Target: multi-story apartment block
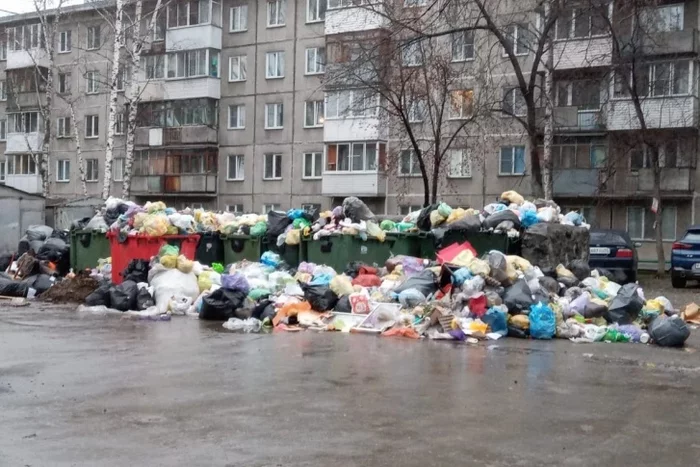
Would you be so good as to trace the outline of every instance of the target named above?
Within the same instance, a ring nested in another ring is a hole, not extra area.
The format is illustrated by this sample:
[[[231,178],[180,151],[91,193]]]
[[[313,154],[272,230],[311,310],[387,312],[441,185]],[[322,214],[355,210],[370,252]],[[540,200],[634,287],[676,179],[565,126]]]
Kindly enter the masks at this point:
[[[401,10],[420,11],[433,3],[418,0],[365,4],[343,0],[173,0],[165,3],[152,28],[147,27],[155,2],[146,2],[139,84],[140,97],[131,196],[137,200],[162,199],[172,205],[259,212],[301,206],[331,207],[348,195],[362,197],[375,212],[404,213],[423,203],[423,188],[414,163],[382,106],[349,112],[347,102],[379,100],[356,83],[334,79],[358,57],[353,44],[375,41],[379,48],[397,34],[390,16]],[[653,238],[653,172],[647,152],[636,137],[641,128],[634,99],[627,94],[619,63],[638,61],[637,86],[647,131],[658,142],[663,165],[661,185],[665,240],[673,240],[688,224],[695,223],[698,135],[698,0],[657,2],[644,13],[654,27],[639,37],[629,32],[632,47],[618,50],[608,25],[615,25],[615,35],[623,34],[623,2],[612,1],[590,8],[590,2],[574,2],[560,14],[553,29],[554,128],[553,161],[554,197],[565,209],[580,209],[595,226],[627,229],[633,238],[643,241]],[[101,194],[104,160],[112,39],[111,25],[91,4],[65,7],[56,37],[55,67],[49,69],[36,13],[1,18],[0,77],[0,149],[6,157],[0,164],[0,176],[6,184],[34,193],[42,190],[33,154],[40,149],[46,124],[53,129],[49,154],[50,197],[81,196],[74,129],[78,129],[89,195]],[[439,197],[454,205],[482,206],[510,188],[531,195],[528,137],[513,117],[497,115],[454,147],[444,168],[446,184]],[[482,57],[503,57],[491,33],[480,30],[445,39],[452,61],[474,75]],[[504,26],[526,71],[535,55],[525,45],[528,28],[540,28],[541,14],[525,2],[502,2],[503,8],[517,8],[518,21]],[[514,72],[505,59],[488,71],[512,114],[522,106],[518,96],[507,91]],[[54,98],[53,122],[43,122],[39,111],[42,79],[36,73],[52,73],[58,97]],[[120,195],[124,166],[124,115],[117,116],[113,194]]]

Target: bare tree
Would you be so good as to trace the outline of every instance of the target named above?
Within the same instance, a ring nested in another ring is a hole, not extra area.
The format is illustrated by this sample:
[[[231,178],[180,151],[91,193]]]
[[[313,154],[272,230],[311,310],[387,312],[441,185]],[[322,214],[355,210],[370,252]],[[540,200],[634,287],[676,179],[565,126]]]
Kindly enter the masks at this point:
[[[72,123],[73,121],[72,136],[73,140],[76,146],[76,153],[78,165],[79,177],[81,184],[81,189],[83,196],[88,197],[84,158],[82,153],[79,128],[76,117],[74,101],[68,101]]]

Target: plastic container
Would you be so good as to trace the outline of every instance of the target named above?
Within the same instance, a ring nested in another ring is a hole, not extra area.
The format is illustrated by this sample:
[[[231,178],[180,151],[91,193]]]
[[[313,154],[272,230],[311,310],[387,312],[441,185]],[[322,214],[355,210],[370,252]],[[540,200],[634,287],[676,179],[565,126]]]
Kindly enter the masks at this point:
[[[387,232],[385,241],[390,242],[390,250],[393,256],[402,255],[418,257],[423,257],[424,245],[428,241],[432,242],[432,238],[428,238],[429,234],[426,232]]]
[[[248,235],[235,235],[221,235],[224,253],[224,262],[226,265],[238,262],[243,260],[247,260],[255,262],[259,261],[261,256],[264,251],[263,238],[259,237],[252,237]]]
[[[395,243],[395,239],[388,239],[384,242],[371,238],[365,241],[358,236],[346,235],[332,235],[315,241],[310,238],[302,239],[306,246],[306,261],[318,264],[322,264],[332,267],[337,273],[342,273],[351,261],[360,261],[367,264],[382,267],[388,258],[392,257],[392,248]]]
[[[307,260],[306,245],[303,241],[298,245],[292,245],[284,244],[278,247],[276,244],[269,244],[265,240],[263,248],[264,251],[271,251],[280,255],[283,260],[292,268],[297,268],[300,263]]]
[[[117,284],[122,283],[121,273],[133,259],[141,259],[148,260],[154,256],[157,255],[162,245],[167,244],[177,246],[180,250],[180,254],[185,256],[187,259],[194,260],[200,235],[170,235],[155,237],[142,235],[132,236],[127,236],[124,242],[119,241],[119,235],[111,232],[107,234],[110,244],[112,263],[112,283]]]
[[[213,233],[202,233],[196,250],[195,259],[202,264],[211,266],[212,263],[225,263],[224,245],[220,235]]]
[[[111,253],[109,240],[106,235],[106,233],[89,230],[75,230],[70,233],[70,267],[75,271],[96,267],[99,259],[110,257]]]

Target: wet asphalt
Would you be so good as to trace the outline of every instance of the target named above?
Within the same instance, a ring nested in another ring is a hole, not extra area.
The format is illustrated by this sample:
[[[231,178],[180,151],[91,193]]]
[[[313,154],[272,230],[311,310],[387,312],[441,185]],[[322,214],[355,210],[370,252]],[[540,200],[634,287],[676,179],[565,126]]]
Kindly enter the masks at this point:
[[[696,331],[683,351],[634,344],[574,344],[567,341],[523,341],[511,339],[472,345],[332,333],[240,335],[227,332],[219,325],[185,317],[167,322],[134,321],[76,313],[70,308],[32,305],[28,308],[0,308],[0,466],[432,466],[475,465],[488,466],[697,465],[700,454],[700,330]]]

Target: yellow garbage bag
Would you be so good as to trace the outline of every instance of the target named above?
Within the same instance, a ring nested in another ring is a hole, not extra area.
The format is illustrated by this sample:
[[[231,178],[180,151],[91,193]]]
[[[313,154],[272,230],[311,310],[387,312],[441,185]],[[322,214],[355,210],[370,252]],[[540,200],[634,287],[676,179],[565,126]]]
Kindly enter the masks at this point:
[[[194,263],[183,255],[179,255],[177,258],[177,269],[186,274],[192,272],[193,267]]]
[[[480,275],[484,277],[488,276],[490,272],[490,268],[489,264],[485,261],[477,258],[474,258],[470,263],[468,267],[470,271],[473,275]]]
[[[148,217],[148,214],[144,212],[138,212],[134,217],[134,221],[133,225],[134,229],[139,230],[142,228],[145,221]]]
[[[438,211],[439,210],[433,210],[430,214],[430,219],[432,228],[433,227],[435,227],[443,223],[446,219],[446,218],[441,215]]]
[[[660,313],[664,313],[664,308],[663,304],[659,301],[655,299],[651,299],[653,300],[647,300],[644,308],[648,310],[654,310]]]
[[[299,245],[301,241],[300,233],[300,229],[293,229],[288,232],[287,233],[286,237],[285,242],[287,245]]]
[[[367,228],[367,233],[369,237],[377,238],[380,242],[384,242],[386,238],[386,233],[376,223],[368,220],[366,224]]]
[[[155,213],[161,211],[165,211],[166,207],[165,203],[161,201],[156,201],[158,202],[148,202],[144,205],[144,209],[150,214]]]
[[[352,294],[354,291],[351,281],[349,277],[343,274],[344,275],[337,275],[331,279],[330,285],[330,289],[339,297]]]
[[[451,213],[448,217],[446,221],[447,224],[450,224],[466,216],[466,211],[462,208],[455,208],[457,209],[453,209]]]
[[[509,320],[510,324],[515,327],[519,329],[525,330],[529,329],[530,325],[529,318],[527,315],[512,315]]]
[[[510,265],[517,270],[524,271],[530,269],[532,265],[529,261],[519,256],[515,255],[506,255],[506,259],[509,265]]]
[[[509,201],[511,203],[518,205],[522,205],[525,201],[524,197],[522,196],[518,193],[515,191],[511,190],[509,191],[503,192],[501,195],[501,199]]]
[[[556,267],[555,271],[558,278],[559,277],[575,278],[574,274],[569,270],[566,268],[561,264],[560,264]]]
[[[159,260],[161,264],[167,268],[172,269],[176,268],[177,266],[178,261],[178,257],[174,255],[164,255]]]
[[[167,217],[163,214],[151,214],[144,220],[143,225],[140,231],[150,236],[162,236],[168,234],[168,229],[171,225]]]
[[[451,260],[451,264],[453,264],[462,267],[468,267],[474,258],[473,253],[469,250],[463,250],[458,254]]]

